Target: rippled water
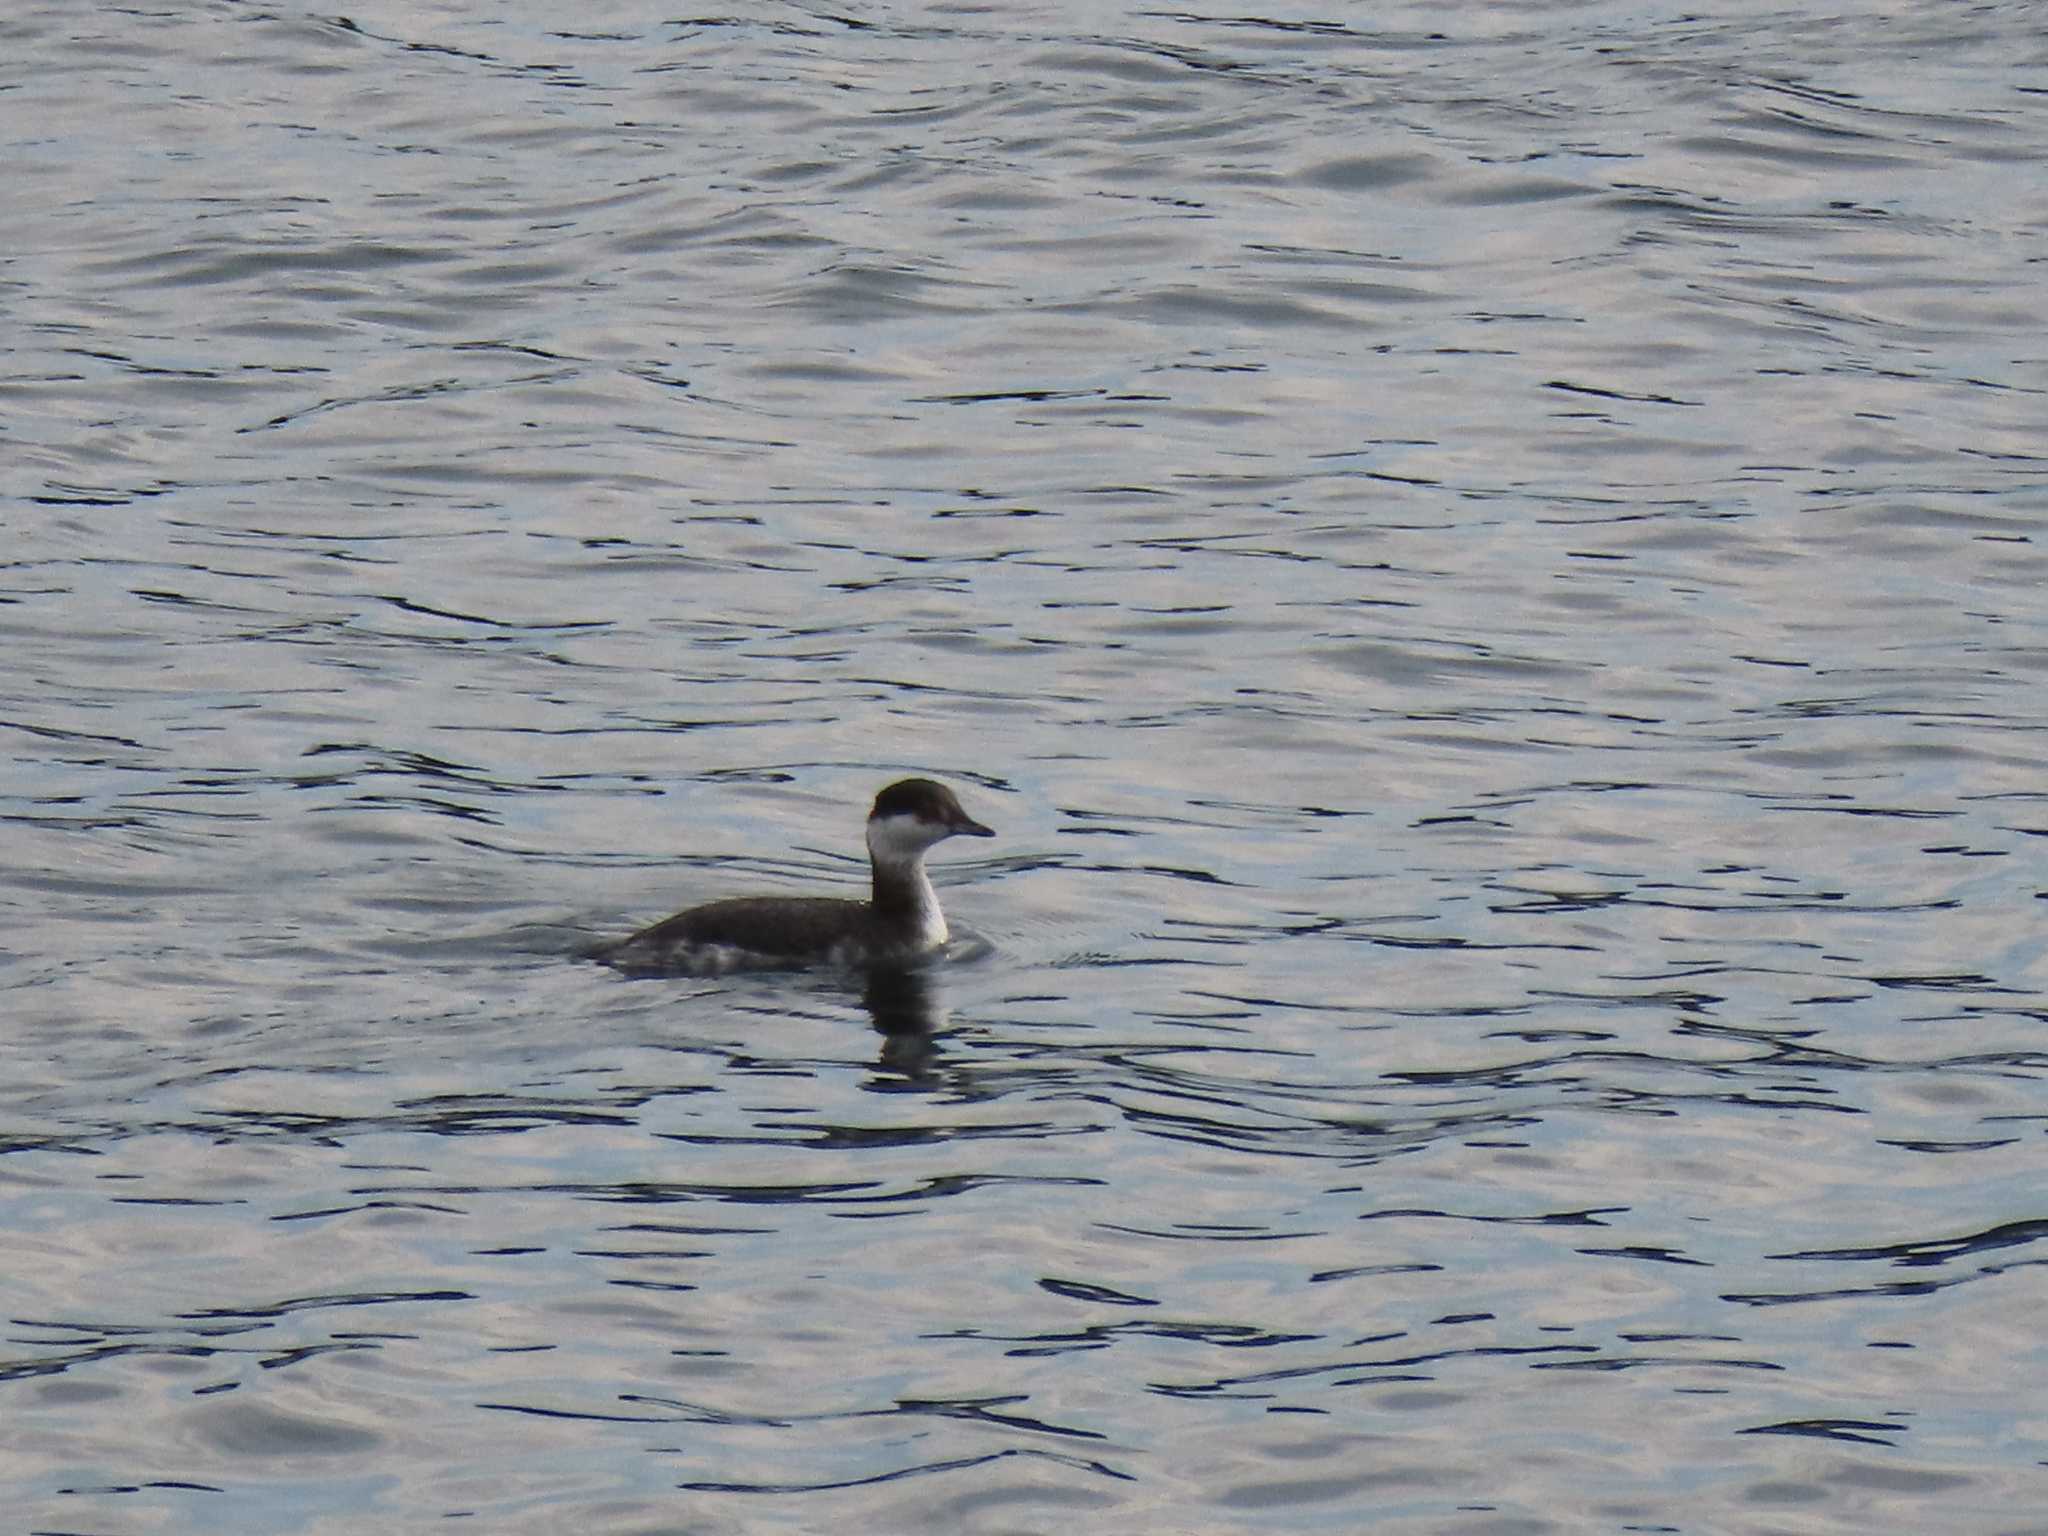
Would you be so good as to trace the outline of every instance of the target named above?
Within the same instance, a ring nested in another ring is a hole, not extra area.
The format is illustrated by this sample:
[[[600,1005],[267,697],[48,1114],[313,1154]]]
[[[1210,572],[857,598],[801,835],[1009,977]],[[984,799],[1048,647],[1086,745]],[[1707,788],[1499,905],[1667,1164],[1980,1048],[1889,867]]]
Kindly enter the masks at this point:
[[[0,22],[9,237],[0,249],[0,714],[6,1029],[0,1032],[1,1499],[22,1531],[764,1531],[2011,1532],[2043,1530],[2043,1376],[2048,650],[2043,36],[2035,7],[1388,6],[1243,15],[1087,5],[661,8],[388,4],[317,16],[218,1],[146,12],[30,4]],[[715,893],[857,887],[864,801],[900,771],[945,776],[1000,838],[938,855],[948,910],[982,942],[921,985],[866,990],[838,978],[631,981],[572,958],[579,946]]]

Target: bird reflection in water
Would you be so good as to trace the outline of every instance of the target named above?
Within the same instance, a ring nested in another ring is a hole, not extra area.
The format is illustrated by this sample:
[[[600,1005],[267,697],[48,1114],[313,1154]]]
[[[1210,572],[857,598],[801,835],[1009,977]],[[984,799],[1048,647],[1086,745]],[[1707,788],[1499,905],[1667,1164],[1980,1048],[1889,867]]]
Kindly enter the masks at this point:
[[[935,1033],[944,1015],[935,1000],[930,971],[923,967],[888,967],[867,972],[861,1000],[883,1041],[878,1064],[914,1080],[928,1076],[938,1054]]]

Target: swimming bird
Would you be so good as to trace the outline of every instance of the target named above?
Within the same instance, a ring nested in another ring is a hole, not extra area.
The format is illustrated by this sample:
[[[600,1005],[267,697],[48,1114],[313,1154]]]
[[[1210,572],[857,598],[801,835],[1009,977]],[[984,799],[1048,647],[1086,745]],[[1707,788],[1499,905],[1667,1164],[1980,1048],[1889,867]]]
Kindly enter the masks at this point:
[[[949,929],[924,866],[925,853],[938,842],[957,835],[992,838],[994,831],[968,815],[951,789],[926,777],[895,781],[877,794],[865,826],[872,873],[869,900],[821,897],[737,897],[689,908],[594,953],[595,958],[629,971],[711,974],[737,969],[782,969],[818,965],[848,967],[901,965],[938,950],[948,942]]]

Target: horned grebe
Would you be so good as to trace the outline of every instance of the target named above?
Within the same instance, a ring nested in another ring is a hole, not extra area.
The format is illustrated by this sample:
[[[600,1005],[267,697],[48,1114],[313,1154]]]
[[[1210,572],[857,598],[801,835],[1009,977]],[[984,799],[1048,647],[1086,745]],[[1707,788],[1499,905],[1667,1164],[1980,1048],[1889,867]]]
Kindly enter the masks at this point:
[[[868,966],[901,964],[945,945],[950,933],[922,861],[928,848],[955,834],[991,838],[994,830],[970,818],[949,788],[930,779],[912,778],[893,783],[878,793],[865,828],[873,876],[869,901],[816,897],[744,897],[717,901],[682,911],[621,941],[595,951],[592,957],[629,971],[709,974],[744,968],[789,968],[809,965]]]

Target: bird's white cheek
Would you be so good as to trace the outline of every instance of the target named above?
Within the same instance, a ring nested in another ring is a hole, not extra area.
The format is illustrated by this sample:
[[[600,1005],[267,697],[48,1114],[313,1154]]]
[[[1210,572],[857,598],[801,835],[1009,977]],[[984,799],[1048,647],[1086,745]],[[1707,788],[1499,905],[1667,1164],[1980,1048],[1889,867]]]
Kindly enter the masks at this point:
[[[900,861],[918,856],[935,841],[932,828],[912,817],[897,816],[871,819],[868,828],[869,847],[875,855],[889,861]]]

